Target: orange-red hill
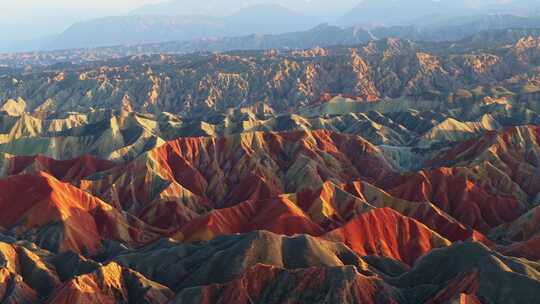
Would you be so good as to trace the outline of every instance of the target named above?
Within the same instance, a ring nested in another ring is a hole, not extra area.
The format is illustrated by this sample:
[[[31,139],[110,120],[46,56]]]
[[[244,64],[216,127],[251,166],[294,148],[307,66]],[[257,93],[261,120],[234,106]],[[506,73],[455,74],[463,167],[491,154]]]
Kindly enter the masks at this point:
[[[46,303],[55,304],[70,304],[101,303],[106,304],[111,303],[141,303],[162,304],[169,303],[175,294],[166,287],[145,278],[140,274],[132,270],[124,268],[114,262],[100,268],[94,272],[76,277],[59,287]]]
[[[93,196],[67,183],[60,182],[51,175],[42,172],[34,175],[19,175],[0,180],[0,226],[11,231],[16,235],[22,235],[53,251],[61,251],[72,250],[79,253],[94,254],[98,252],[104,239],[115,239],[130,244],[142,244],[158,237],[152,228],[124,212],[119,211]]]
[[[49,174],[60,180],[75,183],[95,173],[105,171],[114,167],[114,163],[109,161],[100,159],[90,156],[84,156],[70,160],[57,160],[40,155],[35,156],[16,156],[9,158],[4,166],[4,175],[14,175],[24,173],[35,173],[41,171]]]
[[[208,214],[195,219],[188,223],[178,232],[172,237],[175,239],[188,241],[209,240],[219,235],[241,233],[259,230],[266,230],[278,234],[287,235],[302,234],[319,235],[324,232],[322,228],[311,220],[295,203],[286,197],[279,197],[281,198],[255,201],[247,201],[226,209],[213,210]]]
[[[361,256],[372,255],[388,257],[405,263],[411,265],[421,256],[433,249],[450,245],[450,242],[418,221],[401,215],[392,209],[386,208],[377,208],[355,217],[342,227],[330,232],[324,236],[327,239],[344,243]]]
[[[384,186],[393,196],[416,202],[431,202],[461,222],[481,231],[485,232],[494,227],[514,220],[525,211],[525,206],[513,197],[501,194],[494,193],[490,185],[484,183],[476,178],[475,171],[465,168],[436,168],[438,169],[427,170],[402,176],[391,181]]]
[[[307,189],[317,189],[329,180],[341,183],[361,178],[371,182],[393,174],[392,166],[383,156],[380,150],[360,137],[321,130],[277,133],[266,133],[258,132],[214,138],[207,137],[181,138],[167,143],[151,151],[125,166],[108,171],[108,175],[96,180],[83,182],[83,189],[95,194],[110,203],[136,215],[144,214],[145,222],[157,226],[164,222],[173,224],[178,219],[184,223],[207,212],[208,209],[229,207],[247,200],[262,200],[276,197],[285,193],[297,193]]]
[[[259,264],[249,269],[235,280],[221,284],[215,284],[188,289],[178,295],[176,303],[185,303],[208,304],[214,303],[233,304],[264,303],[268,302],[275,303],[355,303],[378,304],[398,304],[400,297],[398,291],[377,277],[364,276],[351,266],[327,268],[316,267],[294,270],[288,270],[273,266]]]

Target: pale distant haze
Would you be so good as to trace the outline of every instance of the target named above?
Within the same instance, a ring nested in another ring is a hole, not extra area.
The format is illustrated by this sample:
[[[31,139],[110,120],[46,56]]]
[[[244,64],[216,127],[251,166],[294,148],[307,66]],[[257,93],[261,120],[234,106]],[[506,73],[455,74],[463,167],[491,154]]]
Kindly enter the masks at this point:
[[[447,18],[471,16],[485,14],[511,14],[540,16],[540,0],[165,0],[94,0],[90,1],[72,0],[0,0],[0,52],[10,52],[85,47],[94,47],[121,44],[134,44],[256,34],[275,34],[306,30],[322,23],[346,26],[376,27],[415,24],[429,24]]]
[[[34,39],[46,35],[56,34],[75,22],[101,16],[126,14],[139,6],[160,2],[155,0],[94,0],[90,1],[70,0],[0,0],[0,42],[5,42],[28,39]]]
[[[160,0],[94,0],[90,1],[70,0],[0,0],[0,43],[6,43],[38,38],[48,35],[56,34],[64,30],[73,23],[98,17],[109,16],[126,15],[143,6],[153,4],[169,2]],[[281,1],[263,0],[234,0],[184,1],[180,0],[174,2],[186,5],[186,14],[208,14],[218,16],[228,12],[224,12],[223,7],[230,9],[231,14],[235,8],[241,8],[251,4],[268,3],[277,3],[287,6],[292,9],[302,9],[306,3],[313,7],[313,12],[319,12],[324,11],[323,6],[343,9],[343,13],[361,1],[357,0],[285,0]],[[193,10],[192,2],[203,3],[197,7],[198,11]],[[329,5],[321,5],[323,3]]]

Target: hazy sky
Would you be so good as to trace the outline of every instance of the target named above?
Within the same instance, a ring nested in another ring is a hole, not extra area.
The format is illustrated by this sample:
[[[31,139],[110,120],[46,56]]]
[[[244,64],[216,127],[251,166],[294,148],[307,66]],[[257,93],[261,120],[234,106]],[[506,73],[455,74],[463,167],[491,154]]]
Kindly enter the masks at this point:
[[[133,9],[145,4],[161,2],[158,0],[93,0],[89,1],[73,0],[0,0],[0,41],[7,41],[31,39],[54,33],[61,31],[74,22],[98,16],[111,15],[119,15],[126,14]]]
[[[239,8],[259,3],[271,3],[283,5],[295,10],[311,15],[316,15],[324,20],[331,22],[364,0],[85,0],[0,0],[0,50],[17,46],[21,41],[30,40],[60,33],[76,22],[87,20],[97,17],[125,15],[144,5],[172,1],[177,1],[180,5],[175,6],[187,11],[191,8],[191,13],[218,15],[228,14]],[[539,4],[540,0],[459,0],[466,3],[499,3],[518,2],[527,9],[531,4]],[[431,0],[452,2],[457,0]],[[399,0],[406,4],[409,0]],[[397,0],[385,0],[390,3]],[[374,4],[381,0],[373,0]],[[149,12],[145,7],[144,12]],[[165,5],[166,9],[170,6]]]
[[[70,0],[0,0],[0,20],[17,21],[29,17],[43,14],[47,12],[51,13],[56,12],[60,14],[71,13],[82,14],[86,13],[93,14],[99,14],[104,13],[111,14],[115,13],[120,14],[126,13],[135,8],[145,4],[161,2],[158,0],[94,0],[90,1]]]
[[[93,0],[89,1],[75,0],[0,0],[0,43],[6,44],[39,38],[49,35],[60,33],[72,24],[76,22],[102,16],[124,15],[143,5],[164,2],[168,0]],[[213,2],[219,2],[221,6],[231,3],[231,7],[240,7],[254,3],[267,2],[280,3],[294,9],[307,5],[317,7],[349,8],[362,0],[199,0],[204,2],[198,5],[208,6]],[[190,2],[198,2],[191,0],[184,0]]]

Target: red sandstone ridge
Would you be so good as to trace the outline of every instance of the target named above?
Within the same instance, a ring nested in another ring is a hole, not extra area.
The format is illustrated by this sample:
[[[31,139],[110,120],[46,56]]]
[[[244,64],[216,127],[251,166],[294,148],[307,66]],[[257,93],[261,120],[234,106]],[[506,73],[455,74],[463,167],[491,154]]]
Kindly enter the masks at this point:
[[[41,171],[49,174],[60,180],[75,183],[93,174],[113,168],[115,164],[111,162],[90,156],[84,156],[70,160],[57,160],[40,155],[36,156],[16,156],[9,158],[6,165],[4,165],[4,175],[13,175],[25,173],[33,173]]]
[[[6,268],[2,268],[0,271],[0,297],[3,303],[33,303],[37,302],[38,297],[37,293],[33,290],[24,282],[22,277],[18,274],[12,273]]]
[[[361,256],[374,255],[388,257],[405,263],[411,265],[421,256],[433,249],[450,245],[452,243],[447,240],[421,223],[413,219],[401,215],[392,209],[386,208],[377,208],[355,217],[342,227],[330,232],[324,236],[327,239],[344,243]]]
[[[210,209],[229,207],[247,200],[262,200],[276,197],[284,193],[296,193],[309,189],[317,189],[329,180],[340,182],[363,178],[368,181],[374,181],[393,174],[392,166],[383,156],[379,149],[360,137],[321,130],[274,133],[255,132],[217,138],[205,137],[183,138],[168,142],[126,165],[108,171],[108,175],[97,180],[85,181],[83,188],[110,203],[141,217],[149,224],[159,226],[164,222],[172,224],[167,228],[178,228],[192,219],[204,214]]]
[[[173,296],[173,292],[166,287],[145,278],[140,274],[132,270],[126,269],[115,263],[111,263],[100,268],[93,273],[79,276],[59,287],[46,303],[53,304],[73,304],[96,303],[122,303],[141,302],[155,304],[162,304],[169,303]]]
[[[243,233],[255,230],[266,230],[279,234],[290,235],[303,233],[318,236],[342,226],[355,216],[374,208],[390,208],[404,216],[412,218],[420,222],[450,241],[458,241],[473,240],[482,242],[491,247],[492,243],[483,234],[459,222],[434,205],[426,202],[412,202],[397,198],[370,184],[361,182],[355,182],[343,185],[337,185],[327,181],[323,186],[317,189],[309,189],[299,193],[282,195],[272,199],[247,201],[225,209],[215,209],[204,215],[187,222],[179,231],[173,234],[174,239],[191,241],[200,240],[208,240],[218,235],[239,233]]]
[[[216,236],[226,234],[244,233],[257,230],[266,230],[278,234],[287,235],[302,234],[319,235],[323,233],[323,229],[318,225],[310,220],[308,216],[292,201],[286,197],[279,197],[281,198],[255,201],[247,201],[229,208],[216,210],[212,211],[208,214],[193,220],[187,224],[178,232],[173,237],[174,239],[187,241],[210,240]]]
[[[478,271],[473,271],[470,273],[461,275],[448,282],[446,286],[425,304],[451,303],[452,304],[483,304],[476,295],[480,285],[480,279]]]
[[[512,243],[505,246],[501,246],[500,251],[507,255],[522,257],[532,260],[536,260],[540,259],[540,207],[535,207],[512,222],[498,227],[492,231],[493,234]]]
[[[83,191],[69,184],[59,181],[49,174],[41,172],[34,175],[21,175],[9,177],[0,181],[0,226],[13,231],[18,235],[23,234],[35,234],[36,242],[44,247],[54,251],[61,251],[72,250],[79,253],[94,254],[99,251],[102,239],[115,239],[130,244],[139,244],[147,242],[157,237],[151,228],[131,216],[117,210],[102,201]],[[58,225],[58,229],[51,229],[50,225]]]
[[[540,260],[540,235],[536,235],[525,241],[519,242],[500,248],[501,252],[506,255],[525,258],[531,260]]]
[[[356,196],[360,197],[370,205],[374,207],[382,208],[386,207],[391,208],[403,215],[414,219],[420,222],[450,241],[462,241],[471,240],[481,242],[488,246],[494,245],[485,235],[460,222],[430,202],[414,202],[398,198],[391,195],[383,190],[368,183],[362,182],[354,182],[345,185],[344,189],[348,192]]]
[[[385,185],[389,193],[397,197],[416,202],[431,202],[461,222],[483,232],[501,224],[509,222],[515,219],[524,212],[525,207],[513,197],[492,192],[494,188],[477,180],[475,171],[465,168],[437,168],[407,175],[397,178]]]
[[[485,162],[496,168],[505,174],[507,179],[505,187],[509,187],[511,183],[517,185],[519,189],[511,189],[515,192],[522,191],[529,195],[533,196],[540,192],[540,174],[538,174],[540,167],[540,126],[534,125],[528,125],[524,126],[507,128],[500,131],[494,131],[488,132],[482,137],[463,142],[451,149],[442,153],[426,164],[432,166],[452,166],[470,164],[477,164]]]
[[[282,235],[306,234],[318,236],[342,225],[353,216],[370,208],[366,201],[347,192],[331,182],[327,182],[317,189],[308,189],[298,193],[281,195],[275,198],[270,199],[246,201],[228,208],[214,210],[189,222],[174,234],[174,238],[180,240],[194,240],[209,239],[217,235],[239,233],[243,233],[256,230],[267,230]]]
[[[327,301],[332,303],[398,304],[399,300],[398,291],[393,288],[380,279],[374,276],[368,277],[357,272],[356,268],[351,266],[328,268],[313,267],[304,269],[290,270],[268,265],[257,264],[234,280],[221,284],[215,284],[196,287],[179,294],[177,303],[186,303],[209,304],[214,303],[233,304],[264,303],[277,298],[280,303],[321,303]]]

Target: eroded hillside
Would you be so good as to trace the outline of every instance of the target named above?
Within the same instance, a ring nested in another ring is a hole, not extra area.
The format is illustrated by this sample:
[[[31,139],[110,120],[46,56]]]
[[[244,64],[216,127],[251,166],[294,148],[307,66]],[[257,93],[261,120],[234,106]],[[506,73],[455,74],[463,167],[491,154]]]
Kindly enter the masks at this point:
[[[536,303],[540,287],[540,208],[540,79],[538,75],[540,37],[503,35],[498,38],[432,43],[387,39],[355,47],[314,48],[301,51],[258,51],[209,54],[142,56],[92,63],[3,70],[0,80],[0,301],[7,303],[494,303]]]

